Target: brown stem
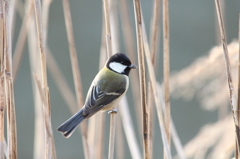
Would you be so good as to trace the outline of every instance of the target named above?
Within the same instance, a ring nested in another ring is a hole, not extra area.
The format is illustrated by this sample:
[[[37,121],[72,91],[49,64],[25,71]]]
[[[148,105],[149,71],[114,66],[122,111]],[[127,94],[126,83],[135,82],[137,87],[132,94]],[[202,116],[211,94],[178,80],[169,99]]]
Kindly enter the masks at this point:
[[[140,94],[142,110],[143,135],[144,151],[144,157],[145,159],[149,159],[149,152],[148,133],[149,132],[148,129],[149,129],[148,124],[148,110],[146,102],[146,86],[145,67],[144,57],[143,46],[143,42],[142,23],[141,8],[139,0],[135,0],[133,1],[134,5],[135,22],[136,28],[137,40],[138,54],[139,72],[140,90]]]

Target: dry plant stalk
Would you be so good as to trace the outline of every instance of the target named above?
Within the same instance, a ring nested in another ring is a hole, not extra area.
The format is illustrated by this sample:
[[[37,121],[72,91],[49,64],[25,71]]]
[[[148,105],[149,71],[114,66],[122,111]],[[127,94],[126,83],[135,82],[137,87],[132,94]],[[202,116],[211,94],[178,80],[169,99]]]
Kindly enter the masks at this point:
[[[109,143],[109,148],[108,155],[108,159],[113,159],[114,157],[114,148],[115,138],[116,122],[116,115],[114,115],[114,113],[117,114],[116,113],[113,109],[110,113],[110,128]]]
[[[238,32],[239,36],[238,34],[239,38],[238,36],[239,50],[239,54],[238,57],[239,55],[238,64],[238,108],[237,106],[238,114],[238,120],[237,118],[239,124],[240,122],[240,13],[239,16],[239,34]]]
[[[168,143],[170,148],[171,148],[171,138],[170,125],[171,111],[170,104],[170,100],[169,81],[169,70],[170,72],[169,63],[169,13],[168,4],[168,0],[163,0],[163,41],[164,41],[163,45],[164,59],[163,64],[164,62],[164,91],[165,107],[164,118],[166,131]],[[166,158],[166,155],[164,151],[164,158]]]
[[[0,0],[0,38],[1,36],[0,41],[0,158],[3,159],[4,157],[4,114],[5,104],[4,81],[5,66],[4,65],[5,61],[4,63],[4,31],[3,33],[4,27],[4,21],[3,4],[3,0]]]
[[[38,87],[37,89],[36,83],[33,76],[32,77],[32,85],[34,96],[35,117],[35,121],[34,140],[34,147],[33,158],[36,159],[41,159],[45,157],[45,150],[44,146],[45,146],[44,142],[45,135],[44,122],[44,118],[42,105],[43,101],[41,101],[39,94]],[[40,67],[40,62],[39,57],[40,59],[39,49],[37,46],[36,29],[36,25],[34,19],[34,14],[32,14],[31,17],[30,25],[28,33],[29,52],[30,62],[31,72],[38,74],[42,73],[41,72],[39,65]],[[28,10],[32,5],[33,1],[29,0],[25,5],[26,10]]]
[[[151,49],[152,65],[155,66],[156,66],[156,60],[157,40],[159,33],[158,35],[159,21],[159,16],[160,0],[154,0],[153,7],[153,13],[151,21]],[[147,102],[149,109],[149,120],[148,118],[149,126],[149,148],[150,158],[154,157],[153,156],[153,130],[154,132],[153,125],[154,114],[153,111],[153,96],[152,85],[150,81],[149,80],[148,93],[148,104]]]
[[[133,2],[134,4],[134,8],[135,20],[137,39],[138,55],[139,71],[140,89],[140,94],[142,110],[142,115],[143,133],[144,157],[145,159],[149,159],[149,151],[148,134],[149,130],[148,121],[148,110],[146,100],[146,87],[145,68],[144,57],[143,42],[142,23],[142,19],[140,1],[138,0],[134,0]]]
[[[239,124],[240,122],[240,13],[239,16],[239,24],[238,28],[239,26],[238,30],[239,28],[238,32],[239,30],[238,34],[239,38],[238,36],[239,49],[238,56],[239,56],[238,63],[238,99],[237,103],[238,101],[237,105],[238,119],[237,118]],[[235,148],[235,158],[238,159],[239,153],[238,149],[239,145],[238,144],[237,139],[236,137]]]
[[[230,95],[231,107],[233,115],[234,121],[236,128],[236,132],[237,140],[238,144],[236,144],[236,146],[239,145],[240,143],[240,129],[238,119],[237,105],[235,96],[233,84],[231,70],[229,57],[228,52],[227,44],[226,40],[224,27],[222,15],[221,8],[219,0],[215,0],[215,2],[217,13],[218,20],[219,24],[221,39],[223,47],[225,60],[226,64],[227,74],[228,79],[228,83]],[[239,153],[239,146],[238,148],[237,147]]]
[[[83,105],[83,100],[82,91],[81,80],[80,71],[78,67],[77,53],[75,45],[73,30],[72,21],[70,10],[69,1],[67,0],[63,0],[63,5],[65,21],[67,32],[69,47],[69,51],[71,60],[73,75],[74,79],[75,91],[77,99],[77,103],[81,108]],[[90,155],[89,146],[87,142],[87,128],[86,121],[83,121],[81,125],[80,126],[82,133],[82,139],[84,150],[85,158],[88,159],[90,158]]]
[[[150,50],[147,38],[145,26],[144,21],[142,23],[143,39],[145,54],[148,67],[149,74],[150,80],[152,87],[154,99],[157,111],[159,123],[160,128],[162,137],[162,140],[167,156],[169,159],[172,158],[171,155],[169,145],[167,141],[166,131],[165,129],[165,125],[164,123],[162,110],[160,104],[160,100],[158,94],[159,94],[157,88],[157,84],[155,75],[154,71],[154,67],[153,67],[151,59]]]
[[[41,72],[41,77],[42,89],[44,93],[45,101],[41,101],[43,102],[43,109],[45,124],[45,158],[53,158],[56,156],[55,153],[55,146],[53,140],[51,124],[50,102],[49,95],[49,90],[47,82],[46,62],[46,56],[44,39],[43,34],[42,18],[41,11],[41,5],[40,0],[35,0],[34,3],[35,12],[36,20],[37,31],[38,39],[38,45],[40,50],[40,54]]]
[[[107,47],[105,48],[107,48],[107,52],[108,58],[112,55],[112,48],[111,33],[111,27],[110,22],[109,9],[108,0],[103,0],[104,12],[105,21],[106,35],[106,43]]]
[[[11,27],[9,14],[9,2],[4,0],[3,4],[4,22],[4,31],[3,29],[4,37],[4,68],[3,72],[5,77],[4,78],[5,99],[5,105],[7,108],[7,129],[8,135],[7,133],[8,141],[8,150],[9,152],[7,158],[12,159],[16,159],[17,157],[17,152],[16,123],[15,108],[14,99],[14,95],[12,73],[12,54],[11,33]]]
[[[116,133],[116,137],[117,135],[116,142],[116,147],[117,145],[116,151],[116,155],[117,153],[116,158],[117,158],[121,159],[122,157],[122,159],[125,158],[125,151],[124,142],[123,127],[121,119],[121,116],[119,115],[117,116]]]

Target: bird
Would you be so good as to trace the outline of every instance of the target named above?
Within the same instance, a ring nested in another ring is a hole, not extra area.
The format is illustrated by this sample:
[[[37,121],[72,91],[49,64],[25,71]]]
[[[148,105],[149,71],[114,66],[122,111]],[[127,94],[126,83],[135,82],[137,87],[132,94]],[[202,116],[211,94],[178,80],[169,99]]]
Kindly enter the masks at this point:
[[[66,138],[70,137],[80,123],[84,120],[89,118],[95,114],[100,111],[105,111],[112,110],[119,102],[127,91],[129,84],[129,78],[128,76],[131,70],[132,69],[136,69],[137,67],[131,63],[130,59],[123,53],[116,53],[109,58],[104,66],[98,73],[95,77],[88,91],[83,107],[75,114],[57,128],[57,131],[61,132],[64,137]]]

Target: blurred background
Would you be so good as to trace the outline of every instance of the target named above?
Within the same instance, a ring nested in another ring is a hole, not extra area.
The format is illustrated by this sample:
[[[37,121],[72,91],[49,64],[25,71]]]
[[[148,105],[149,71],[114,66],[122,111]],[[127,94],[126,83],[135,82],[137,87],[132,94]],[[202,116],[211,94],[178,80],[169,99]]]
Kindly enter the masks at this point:
[[[169,1],[170,29],[170,66],[171,74],[175,75],[179,72],[193,63],[196,59],[208,55],[210,50],[215,46],[220,44],[217,36],[219,31],[217,23],[215,6],[214,1],[198,1],[186,0],[184,1]],[[83,95],[85,97],[92,80],[99,70],[99,63],[101,42],[102,26],[102,1],[96,1],[70,0],[70,5],[73,25],[74,35],[82,81]],[[28,43],[24,49],[24,53],[20,67],[14,83],[16,112],[18,139],[18,148],[19,158],[33,158],[34,136],[34,104],[31,78],[33,74],[30,69]],[[196,136],[203,126],[210,123],[214,123],[219,120],[219,110],[216,108],[210,110],[202,107],[203,103],[197,94],[202,88],[200,88],[189,98],[184,98],[180,95],[171,96],[171,115],[183,146]],[[58,159],[65,159],[84,158],[81,134],[77,130],[68,140],[55,130],[59,125],[71,116],[71,114],[60,94],[53,79],[48,74],[48,79],[50,91],[51,102],[52,124],[57,155]],[[72,91],[75,92],[69,53],[68,43],[65,25],[62,2],[58,0],[53,0],[50,6],[47,44],[60,67]],[[240,8],[240,0],[224,1],[224,13],[226,34],[228,43],[238,38],[238,28]],[[158,49],[158,65],[156,70],[158,83],[163,83],[163,73],[162,20],[162,7],[160,7],[160,14],[159,18],[160,26]],[[154,127],[154,137],[153,158],[162,158],[163,151],[160,132],[157,119],[155,116]],[[147,31],[150,32],[150,21],[151,21],[153,1],[141,1],[143,15]],[[21,16],[16,12],[15,30],[13,37],[13,50],[14,50],[22,22]],[[136,123],[136,115],[130,90],[127,95],[132,116],[133,122]],[[122,35],[121,24],[119,20],[119,48],[118,52],[126,52]],[[129,1],[130,18],[132,27],[135,31],[134,12],[132,1]],[[108,146],[108,137],[105,137],[104,157],[107,158]],[[126,158],[131,158],[125,138],[124,141]],[[106,119],[106,134],[109,134],[109,117],[107,114]],[[18,0],[18,7],[22,8],[25,1]],[[225,106],[230,113],[230,103],[226,101]],[[142,140],[138,137],[138,144],[142,150]],[[176,155],[176,150],[172,145],[172,156]],[[225,67],[221,70],[224,75],[223,78],[226,79]],[[138,128],[134,126],[135,131],[138,135]],[[227,82],[220,86],[227,87]],[[136,36],[134,31],[134,38],[136,42]],[[225,93],[229,98],[229,92]],[[229,124],[234,123],[231,119]],[[138,48],[135,42],[134,47]],[[137,51],[133,54],[137,55]]]

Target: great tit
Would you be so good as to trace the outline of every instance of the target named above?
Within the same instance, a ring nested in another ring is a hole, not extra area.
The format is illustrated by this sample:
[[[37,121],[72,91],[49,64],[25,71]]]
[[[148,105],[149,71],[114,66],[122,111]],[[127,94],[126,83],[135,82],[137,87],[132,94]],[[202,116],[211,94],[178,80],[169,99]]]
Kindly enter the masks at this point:
[[[129,84],[129,79],[128,75],[129,75],[131,69],[136,69],[137,67],[131,63],[130,59],[126,55],[122,53],[117,53],[110,57],[103,68],[99,72],[95,77],[88,91],[84,106],[74,115],[62,124],[56,129],[63,134],[63,136],[67,138],[71,136],[71,135],[79,124],[85,119],[89,118],[93,115],[99,111],[104,111],[113,109],[118,103],[126,92],[128,88]]]

